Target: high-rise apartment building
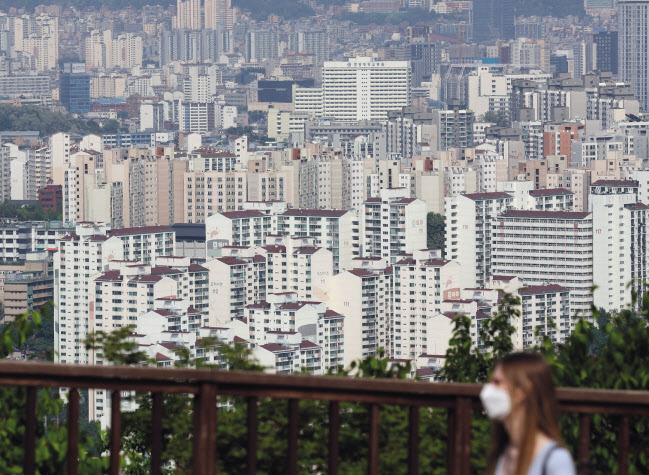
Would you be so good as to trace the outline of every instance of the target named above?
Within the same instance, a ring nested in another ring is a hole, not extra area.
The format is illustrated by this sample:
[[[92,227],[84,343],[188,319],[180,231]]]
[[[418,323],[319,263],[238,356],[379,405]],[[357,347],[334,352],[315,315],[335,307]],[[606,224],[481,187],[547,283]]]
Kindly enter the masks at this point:
[[[95,290],[91,283],[91,277],[104,270],[110,261],[123,258],[123,246],[118,238],[110,238],[106,236],[106,225],[96,225],[91,223],[77,226],[74,233],[64,237],[59,242],[59,252],[55,254],[54,268],[55,290],[55,316],[54,351],[57,362],[69,364],[90,364],[85,344],[86,337],[94,320],[94,304]]]
[[[231,0],[205,0],[204,5],[204,29],[215,29],[222,28],[230,30],[233,28],[235,20],[235,15],[231,5]]]
[[[289,49],[297,53],[305,53],[312,54],[317,64],[321,64],[326,61],[329,61],[330,57],[329,40],[327,30],[313,30],[303,29],[305,30],[298,31],[289,37]]]
[[[465,148],[473,146],[473,125],[475,120],[474,111],[463,109],[456,107],[450,110],[436,110],[433,114],[433,126],[435,130],[437,138],[437,149],[440,151],[445,151],[452,148]]]
[[[642,282],[647,279],[647,261],[646,226],[649,213],[649,206],[638,202],[638,182],[631,180],[599,180],[591,184],[589,204],[592,212],[593,224],[593,253],[596,257],[593,261],[593,270],[595,289],[593,294],[594,304],[599,308],[610,310],[620,310],[631,303],[631,291],[644,292]]]
[[[388,347],[390,357],[412,359],[428,352],[428,319],[441,311],[442,301],[459,297],[460,285],[460,267],[458,263],[442,259],[440,250],[418,250],[410,256],[404,256],[393,265],[394,273],[394,309],[389,326]]]
[[[390,264],[395,263],[401,254],[414,252],[426,248],[426,205],[423,201],[410,197],[409,190],[402,188],[380,190],[380,196],[371,198],[365,201],[363,211],[363,258],[381,258]]]
[[[461,264],[461,281],[463,286],[484,288],[495,271],[492,271],[492,233],[498,216],[512,205],[513,198],[510,194],[502,192],[476,193],[447,197],[445,205],[446,227],[446,257]]]
[[[141,37],[130,33],[126,33],[115,36],[112,30],[92,30],[84,41],[84,58],[86,62],[92,69],[96,67],[110,69],[114,67],[119,68],[130,68],[134,66],[141,66],[143,58],[143,46]]]
[[[621,80],[629,82],[635,90],[636,97],[646,110],[649,106],[649,43],[647,39],[649,35],[649,0],[617,0],[618,22],[618,73]]]
[[[280,56],[279,43],[279,32],[274,30],[266,29],[249,30],[246,40],[246,59],[250,62],[260,62],[264,60],[277,58]]]
[[[473,40],[476,42],[494,42],[497,40],[505,40],[514,38],[515,31],[514,24],[514,4],[513,0],[474,0],[473,5]]]
[[[172,20],[173,28],[186,28],[192,30],[199,30],[203,28],[202,15],[201,0],[177,0],[177,5],[176,16],[174,16]]]
[[[491,244],[491,275],[518,277],[524,285],[560,285],[570,290],[572,311],[582,313],[584,317],[590,317],[590,307],[593,301],[592,293],[593,279],[593,218],[591,213],[584,212],[507,210],[499,215],[493,224],[490,238]],[[574,321],[570,321],[570,328],[574,328]]]

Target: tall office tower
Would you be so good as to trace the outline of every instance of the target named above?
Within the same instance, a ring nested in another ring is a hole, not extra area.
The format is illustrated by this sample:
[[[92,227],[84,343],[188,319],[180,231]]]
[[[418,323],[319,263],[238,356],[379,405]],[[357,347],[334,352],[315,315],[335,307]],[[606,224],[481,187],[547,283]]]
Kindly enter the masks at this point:
[[[330,59],[329,38],[326,30],[304,30],[297,32],[289,38],[290,42],[289,47],[290,50],[296,52],[305,52],[314,55],[316,63],[320,64]]]
[[[618,14],[618,62],[619,68],[618,72],[621,80],[631,83],[636,92],[636,97],[645,109],[649,104],[649,43],[647,39],[649,32],[649,0],[618,0],[617,6]]]
[[[264,60],[277,58],[280,56],[279,51],[279,35],[277,31],[269,30],[253,30],[248,33],[246,45],[246,60],[250,62],[259,62]]]
[[[411,71],[409,61],[378,61],[368,57],[351,58],[347,61],[331,62],[325,62],[322,74],[323,98],[323,111],[325,116],[332,117],[342,121],[373,120],[385,119],[389,111],[399,110],[410,103]]]
[[[608,31],[606,32],[600,32],[594,35],[593,38],[596,48],[597,58],[596,63],[598,71],[607,71],[617,75],[618,71],[618,31]]]
[[[514,4],[513,0],[474,0],[473,5],[473,40],[476,42],[491,42],[500,39],[513,39],[515,34],[514,19]]]
[[[172,28],[187,28],[191,30],[198,30],[202,29],[203,25],[201,13],[201,0],[177,0],[177,13],[172,20]]]
[[[216,29],[220,27],[227,29],[232,29],[234,25],[235,17],[231,4],[231,0],[205,0],[204,9],[204,29]]]
[[[90,76],[86,71],[85,63],[65,63],[60,82],[60,100],[62,105],[71,113],[77,113],[82,114],[90,111]]]

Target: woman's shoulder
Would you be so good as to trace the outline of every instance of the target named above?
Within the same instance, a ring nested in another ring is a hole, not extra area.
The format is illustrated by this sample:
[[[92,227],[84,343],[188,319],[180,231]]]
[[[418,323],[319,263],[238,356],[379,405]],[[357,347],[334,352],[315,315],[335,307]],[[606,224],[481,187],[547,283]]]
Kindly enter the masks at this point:
[[[547,453],[546,470],[547,475],[574,475],[576,472],[574,463],[571,454],[565,447],[557,445],[554,442],[553,446],[548,448],[549,453]]]

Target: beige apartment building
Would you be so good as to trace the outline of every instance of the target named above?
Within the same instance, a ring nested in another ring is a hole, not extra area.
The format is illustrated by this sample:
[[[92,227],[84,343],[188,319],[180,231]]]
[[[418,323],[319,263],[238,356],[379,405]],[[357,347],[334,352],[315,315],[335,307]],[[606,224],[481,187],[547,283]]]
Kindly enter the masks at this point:
[[[247,194],[247,173],[243,171],[220,172],[216,171],[202,171],[198,172],[188,172],[184,173],[183,193],[184,223],[204,223],[206,217],[222,212],[242,210]]]

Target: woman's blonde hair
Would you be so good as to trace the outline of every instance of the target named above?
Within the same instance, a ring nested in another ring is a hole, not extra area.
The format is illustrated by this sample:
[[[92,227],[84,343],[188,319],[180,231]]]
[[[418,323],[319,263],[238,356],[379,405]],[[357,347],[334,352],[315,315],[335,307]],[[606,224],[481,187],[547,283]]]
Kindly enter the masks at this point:
[[[504,377],[510,388],[522,390],[525,395],[524,407],[521,413],[524,419],[520,425],[523,429],[521,444],[514,474],[519,475],[526,475],[532,460],[535,448],[536,436],[538,431],[560,444],[562,443],[558,425],[558,405],[556,397],[555,386],[550,367],[542,356],[534,353],[521,352],[508,355],[497,362],[495,367],[502,367]],[[509,437],[502,422],[495,421],[493,425],[494,435],[489,458],[490,474],[494,471],[499,458],[503,453],[509,443]]]

